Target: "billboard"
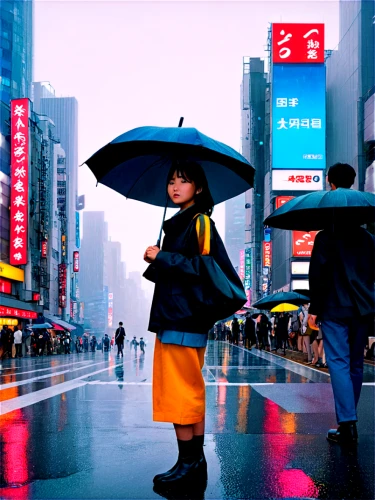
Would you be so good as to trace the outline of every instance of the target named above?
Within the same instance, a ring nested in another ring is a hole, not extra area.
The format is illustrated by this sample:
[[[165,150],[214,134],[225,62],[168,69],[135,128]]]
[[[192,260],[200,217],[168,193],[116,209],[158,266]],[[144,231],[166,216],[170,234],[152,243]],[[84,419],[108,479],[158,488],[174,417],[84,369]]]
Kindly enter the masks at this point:
[[[246,293],[247,299],[247,301],[245,305],[246,307],[250,307],[251,301],[251,297],[252,275],[252,251],[250,248],[246,248],[248,249],[245,249],[245,265],[244,284],[244,288]]]
[[[324,24],[318,23],[311,24],[289,23],[274,23],[272,26],[272,63],[324,63]]]
[[[291,262],[291,274],[294,275],[308,275],[309,273],[310,262],[308,261],[295,261]]]
[[[36,319],[38,316],[37,312],[15,308],[3,306],[0,306],[0,316],[10,316],[22,318],[27,319]]]
[[[316,235],[318,231],[305,232],[303,231],[292,231],[292,257],[311,257],[311,255]]]
[[[11,200],[10,209],[10,264],[19,265],[23,265],[27,264],[28,243],[28,211],[29,199],[28,195],[29,175],[29,100],[26,98],[11,100],[11,191],[10,196]]]
[[[326,77],[324,64],[315,65],[311,64],[297,64],[279,65],[275,64],[272,70],[272,165],[273,169],[316,169],[325,170],[326,162],[325,148],[326,126]]]
[[[317,170],[272,170],[272,191],[316,191],[323,190],[323,179],[324,175],[323,171]]]

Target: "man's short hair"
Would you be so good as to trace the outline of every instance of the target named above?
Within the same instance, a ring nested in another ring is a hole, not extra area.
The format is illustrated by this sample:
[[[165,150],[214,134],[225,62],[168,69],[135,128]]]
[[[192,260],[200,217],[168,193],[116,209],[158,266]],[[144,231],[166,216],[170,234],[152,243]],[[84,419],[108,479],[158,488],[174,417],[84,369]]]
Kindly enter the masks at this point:
[[[328,173],[328,183],[333,184],[338,188],[345,188],[349,189],[354,183],[356,175],[354,168],[350,165],[346,163],[336,163],[329,168]]]
[[[118,324],[122,326],[123,324],[123,322],[118,322],[120,323]]]

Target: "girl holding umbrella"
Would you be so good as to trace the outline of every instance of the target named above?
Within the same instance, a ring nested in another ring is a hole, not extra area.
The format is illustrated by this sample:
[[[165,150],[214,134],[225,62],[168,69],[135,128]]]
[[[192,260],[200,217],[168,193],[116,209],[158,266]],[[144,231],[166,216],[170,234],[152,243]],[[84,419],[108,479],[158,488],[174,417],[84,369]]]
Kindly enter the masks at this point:
[[[173,486],[187,481],[207,478],[207,466],[203,451],[205,420],[205,386],[201,371],[203,365],[208,332],[218,318],[213,318],[211,306],[196,299],[204,287],[206,277],[203,259],[212,261],[211,264],[218,265],[225,274],[244,294],[238,300],[243,304],[246,300],[240,280],[232,266],[220,237],[210,217],[214,203],[203,170],[198,163],[190,162],[174,166],[169,172],[167,190],[169,197],[181,209],[176,215],[164,223],[165,237],[161,251],[157,246],[148,246],[143,259],[151,265],[144,275],[151,280],[151,273],[157,273],[155,291],[151,311],[149,329],[157,334],[154,357],[153,380],[153,417],[155,421],[170,422],[174,424],[179,452],[177,463],[167,472],[155,476],[154,481],[157,485]]]

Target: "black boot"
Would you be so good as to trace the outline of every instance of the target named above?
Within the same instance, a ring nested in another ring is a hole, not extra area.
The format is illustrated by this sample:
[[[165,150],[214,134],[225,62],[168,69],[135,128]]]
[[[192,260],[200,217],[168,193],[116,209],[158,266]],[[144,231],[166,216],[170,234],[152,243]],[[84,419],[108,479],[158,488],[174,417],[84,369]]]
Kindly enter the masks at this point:
[[[344,422],[339,425],[338,429],[329,429],[327,436],[327,440],[344,446],[347,445],[352,445],[357,443],[358,437],[356,422]]]
[[[202,449],[198,455],[197,453],[197,447],[201,448],[204,443],[201,436],[197,445],[197,440],[182,441],[178,440],[179,450],[179,458],[173,471],[167,474],[157,476],[154,478],[154,482],[161,486],[169,487],[173,487],[192,480],[196,482],[203,482],[207,480],[207,465]]]
[[[190,443],[190,441],[187,442],[183,441],[177,440],[179,451],[178,457],[177,461],[173,467],[167,471],[163,473],[157,474],[153,479],[154,483],[158,482],[161,478],[166,476],[174,472],[177,468],[178,467],[181,455],[181,451],[184,452],[186,447],[185,443]]]

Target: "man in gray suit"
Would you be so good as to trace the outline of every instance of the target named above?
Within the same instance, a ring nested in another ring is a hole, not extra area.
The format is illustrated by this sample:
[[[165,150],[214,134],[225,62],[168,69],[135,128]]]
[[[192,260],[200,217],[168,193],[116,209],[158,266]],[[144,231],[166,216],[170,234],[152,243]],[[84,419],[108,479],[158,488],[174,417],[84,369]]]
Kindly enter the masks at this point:
[[[355,444],[358,438],[356,425],[357,419],[357,408],[363,380],[363,369],[364,349],[369,335],[375,309],[374,290],[375,267],[374,263],[375,249],[374,237],[360,226],[348,227],[346,221],[336,223],[333,229],[320,231],[316,237],[312,254],[309,273],[311,302],[309,312],[322,322],[324,345],[334,396],[338,429],[328,430],[327,440],[343,445]],[[354,181],[356,171],[348,164],[336,164],[328,171],[328,180],[332,188],[350,188]]]

